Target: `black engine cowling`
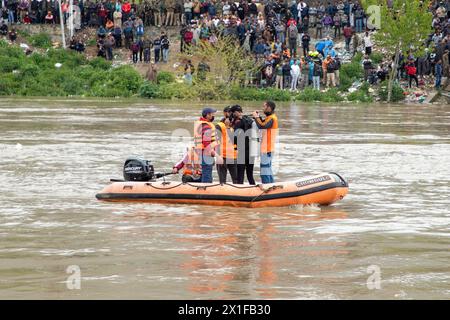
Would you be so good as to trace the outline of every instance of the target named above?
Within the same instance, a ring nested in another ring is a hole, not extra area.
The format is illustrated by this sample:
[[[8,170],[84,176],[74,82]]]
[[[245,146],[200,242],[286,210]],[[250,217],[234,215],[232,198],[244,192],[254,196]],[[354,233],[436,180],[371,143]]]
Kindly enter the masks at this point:
[[[125,161],[124,166],[123,173],[125,181],[151,181],[154,177],[154,168],[150,161],[139,158],[129,158]]]

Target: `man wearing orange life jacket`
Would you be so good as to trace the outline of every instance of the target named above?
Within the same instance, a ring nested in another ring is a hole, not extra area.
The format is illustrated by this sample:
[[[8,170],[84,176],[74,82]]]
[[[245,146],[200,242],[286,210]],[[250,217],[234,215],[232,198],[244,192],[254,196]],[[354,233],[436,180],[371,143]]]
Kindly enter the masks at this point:
[[[187,148],[187,150],[183,157],[173,168],[172,173],[176,174],[184,167],[183,173],[182,180],[183,183],[192,182],[201,182],[201,177],[202,173],[201,168],[201,163],[199,159],[198,153],[193,145]]]
[[[223,164],[217,164],[217,169],[219,177],[219,181],[221,184],[226,183],[227,171],[229,171],[233,184],[237,183],[237,165],[236,161],[237,157],[237,148],[234,142],[234,130],[231,126],[230,115],[231,117],[231,107],[227,106],[224,110],[224,117],[216,126],[217,140],[218,144],[218,148],[217,153],[221,158],[222,156]]]
[[[274,181],[272,169],[272,161],[273,153],[275,150],[275,143],[278,133],[278,121],[277,117],[274,112],[276,106],[274,102],[270,101],[266,101],[264,104],[264,108],[263,111],[266,117],[264,119],[260,116],[258,111],[253,112],[253,116],[255,120],[257,127],[262,130],[261,153],[261,173],[260,171],[261,179],[263,184],[268,183],[273,183]]]
[[[215,148],[217,147],[216,134],[216,129],[213,123],[214,119],[214,115],[217,110],[209,107],[207,107],[202,110],[202,116],[194,125],[194,146],[199,155],[199,161],[201,161],[202,177],[201,182],[206,183],[212,183],[213,179],[212,175],[212,171],[214,163],[214,159],[217,155]],[[218,164],[222,164],[222,158],[217,156],[216,160]]]

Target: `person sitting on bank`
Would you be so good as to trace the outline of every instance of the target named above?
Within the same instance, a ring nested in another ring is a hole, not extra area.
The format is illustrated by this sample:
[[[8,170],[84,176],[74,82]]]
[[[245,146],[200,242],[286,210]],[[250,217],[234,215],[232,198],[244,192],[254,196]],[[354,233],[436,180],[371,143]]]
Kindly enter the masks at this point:
[[[262,130],[261,153],[261,163],[260,165],[261,169],[260,173],[262,182],[263,184],[275,182],[273,177],[272,166],[272,161],[273,153],[275,150],[275,142],[277,137],[278,131],[278,121],[277,117],[274,112],[276,106],[274,102],[270,101],[266,101],[264,104],[264,108],[263,111],[265,115],[264,119],[261,117],[258,111],[254,111],[253,114],[257,127]]]
[[[221,158],[222,156],[223,164],[217,164],[217,170],[219,178],[219,182],[222,184],[226,183],[227,175],[227,171],[229,172],[232,180],[233,184],[237,184],[237,166],[236,162],[237,154],[236,144],[234,142],[234,130],[231,124],[231,119],[230,121],[231,114],[230,109],[232,108],[228,106],[223,110],[224,116],[218,124],[216,124],[217,139],[218,145],[218,153]]]
[[[201,163],[202,176],[201,183],[213,183],[213,178],[212,173],[215,156],[217,164],[221,164],[222,158],[217,156],[215,149],[217,145],[216,136],[216,129],[213,123],[215,114],[218,110],[208,107],[207,107],[202,110],[202,115],[199,120],[194,123],[194,142],[195,148],[199,155]]]
[[[0,29],[0,35],[4,36],[8,35],[8,26],[5,21],[3,21],[1,26]]]
[[[254,185],[256,184],[253,176],[253,172],[255,159],[255,155],[250,154],[250,132],[252,129],[252,125],[254,121],[251,117],[243,114],[242,106],[237,105],[233,105],[230,111],[232,112],[233,120],[233,124],[235,139],[235,143],[237,146],[237,184],[244,184],[244,178],[245,174],[250,185]]]
[[[198,154],[193,146],[187,148],[187,150],[183,157],[178,163],[173,166],[172,173],[177,174],[184,167],[182,178],[182,182],[185,183],[192,182],[190,183],[201,182],[201,178],[202,174],[201,165]]]

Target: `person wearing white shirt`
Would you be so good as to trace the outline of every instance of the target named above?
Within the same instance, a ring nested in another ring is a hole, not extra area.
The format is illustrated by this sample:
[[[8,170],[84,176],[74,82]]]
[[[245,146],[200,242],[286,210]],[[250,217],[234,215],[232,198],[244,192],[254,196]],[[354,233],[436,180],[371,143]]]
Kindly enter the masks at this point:
[[[198,45],[199,43],[199,41],[201,29],[200,25],[198,25],[193,31],[193,41],[195,45]]]
[[[223,5],[222,12],[223,10],[223,15],[226,16],[230,15],[231,13],[231,5],[227,2]]]
[[[299,24],[302,20],[302,10],[306,7],[306,3],[304,1],[300,1],[297,6],[297,13],[298,11],[297,15],[298,19],[297,20]]]
[[[296,91],[297,89],[297,85],[300,74],[300,68],[298,60],[295,60],[291,67],[290,73],[291,75],[291,91]]]
[[[188,26],[191,23],[192,17],[193,2],[191,1],[186,1],[183,6],[184,8],[184,12],[185,22]]]
[[[365,53],[370,56],[372,52],[372,47],[373,45],[369,32],[366,32],[363,38],[364,48],[365,46]]]

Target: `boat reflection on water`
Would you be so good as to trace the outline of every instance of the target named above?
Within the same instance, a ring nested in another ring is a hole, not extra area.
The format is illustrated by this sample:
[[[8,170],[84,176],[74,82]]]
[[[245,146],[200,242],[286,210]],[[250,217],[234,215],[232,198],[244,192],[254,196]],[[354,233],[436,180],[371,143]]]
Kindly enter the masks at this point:
[[[346,219],[349,214],[335,207],[300,206],[285,208],[268,208],[239,210],[219,207],[194,206],[191,213],[171,215],[164,220],[178,230],[178,235],[171,239],[169,246],[178,248],[178,263],[171,269],[178,269],[179,276],[187,279],[184,290],[189,291],[194,298],[211,297],[219,299],[229,299],[240,295],[244,298],[258,297],[272,299],[279,297],[278,290],[286,286],[296,286],[288,270],[302,269],[306,272],[312,268],[333,269],[333,263],[326,265],[310,264],[315,257],[329,256],[334,257],[347,254],[345,247],[348,243],[330,239],[313,231],[315,227],[325,224],[328,220]],[[121,219],[140,219],[160,224],[163,216],[143,210],[121,216]],[[308,261],[302,267],[299,260]],[[174,234],[174,230],[168,230],[169,234]]]

